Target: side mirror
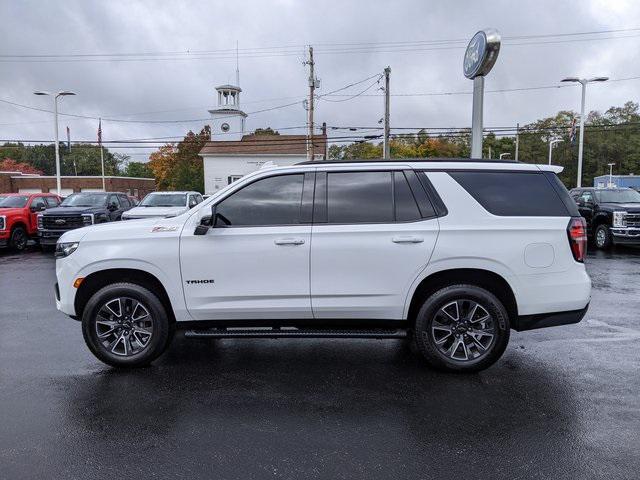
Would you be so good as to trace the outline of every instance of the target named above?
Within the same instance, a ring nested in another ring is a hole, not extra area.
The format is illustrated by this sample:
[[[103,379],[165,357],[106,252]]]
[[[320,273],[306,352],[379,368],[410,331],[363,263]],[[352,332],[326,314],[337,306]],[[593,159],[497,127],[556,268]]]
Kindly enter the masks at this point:
[[[118,209],[117,205],[112,203],[113,204],[109,204],[108,209],[108,210],[112,212]]]
[[[33,205],[30,207],[30,211],[33,212],[40,212],[45,210],[47,206],[43,205]]]

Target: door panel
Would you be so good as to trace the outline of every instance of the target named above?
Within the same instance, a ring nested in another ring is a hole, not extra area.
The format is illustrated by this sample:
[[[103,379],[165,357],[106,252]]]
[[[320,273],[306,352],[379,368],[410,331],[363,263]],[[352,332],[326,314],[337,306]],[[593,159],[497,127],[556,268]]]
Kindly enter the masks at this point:
[[[309,260],[311,229],[309,225],[294,226],[231,228],[212,228],[206,235],[197,236],[190,232],[183,233],[181,244],[181,263],[185,299],[190,313],[196,320],[215,319],[294,319],[311,318],[309,279]],[[212,283],[188,283],[203,280]]]
[[[311,280],[312,307],[315,318],[356,318],[379,319],[402,319],[406,294],[411,284],[428,263],[438,235],[438,222],[436,218],[417,222],[392,224],[358,225],[314,225],[312,231]]]

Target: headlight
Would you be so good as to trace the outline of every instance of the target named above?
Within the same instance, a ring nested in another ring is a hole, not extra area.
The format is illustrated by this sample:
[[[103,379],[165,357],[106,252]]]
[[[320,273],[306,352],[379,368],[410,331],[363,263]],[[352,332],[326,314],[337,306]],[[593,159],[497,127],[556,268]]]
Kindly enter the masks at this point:
[[[75,252],[79,245],[79,242],[67,242],[63,243],[56,243],[55,258],[61,258],[66,257],[70,255]]]
[[[38,214],[37,217],[37,228],[39,229],[43,229],[43,216],[42,214]]]
[[[95,223],[94,220],[94,215],[92,214],[82,214],[83,225],[91,225]]]
[[[0,216],[0,230],[5,230],[6,228],[6,216]]]
[[[625,219],[627,212],[625,211],[614,211],[613,214],[613,227],[626,227],[626,217]]]

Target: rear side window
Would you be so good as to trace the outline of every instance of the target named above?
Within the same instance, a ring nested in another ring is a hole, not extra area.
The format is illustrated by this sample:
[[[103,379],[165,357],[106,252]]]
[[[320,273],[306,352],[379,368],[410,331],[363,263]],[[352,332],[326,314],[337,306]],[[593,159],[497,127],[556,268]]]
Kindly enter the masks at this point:
[[[506,172],[449,171],[449,175],[453,178],[490,213],[501,216],[569,216],[570,214],[564,202],[557,192],[555,187],[542,172]]]
[[[413,221],[421,218],[421,214],[406,178],[403,172],[393,172],[394,180],[395,215],[395,220],[401,222],[406,221]]]
[[[329,172],[327,176],[327,211],[329,223],[349,224],[358,223],[392,223],[394,219],[394,209],[392,175],[389,171],[383,171],[361,172]]]

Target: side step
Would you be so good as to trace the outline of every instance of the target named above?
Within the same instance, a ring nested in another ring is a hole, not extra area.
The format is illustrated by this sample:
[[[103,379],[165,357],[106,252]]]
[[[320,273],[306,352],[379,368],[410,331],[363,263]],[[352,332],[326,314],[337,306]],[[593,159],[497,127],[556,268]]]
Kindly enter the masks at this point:
[[[250,328],[236,327],[234,328],[226,328],[194,329],[185,331],[185,338],[336,338],[399,339],[407,337],[407,331],[400,329],[334,329],[300,328],[287,327],[279,328],[264,327],[258,328]]]

